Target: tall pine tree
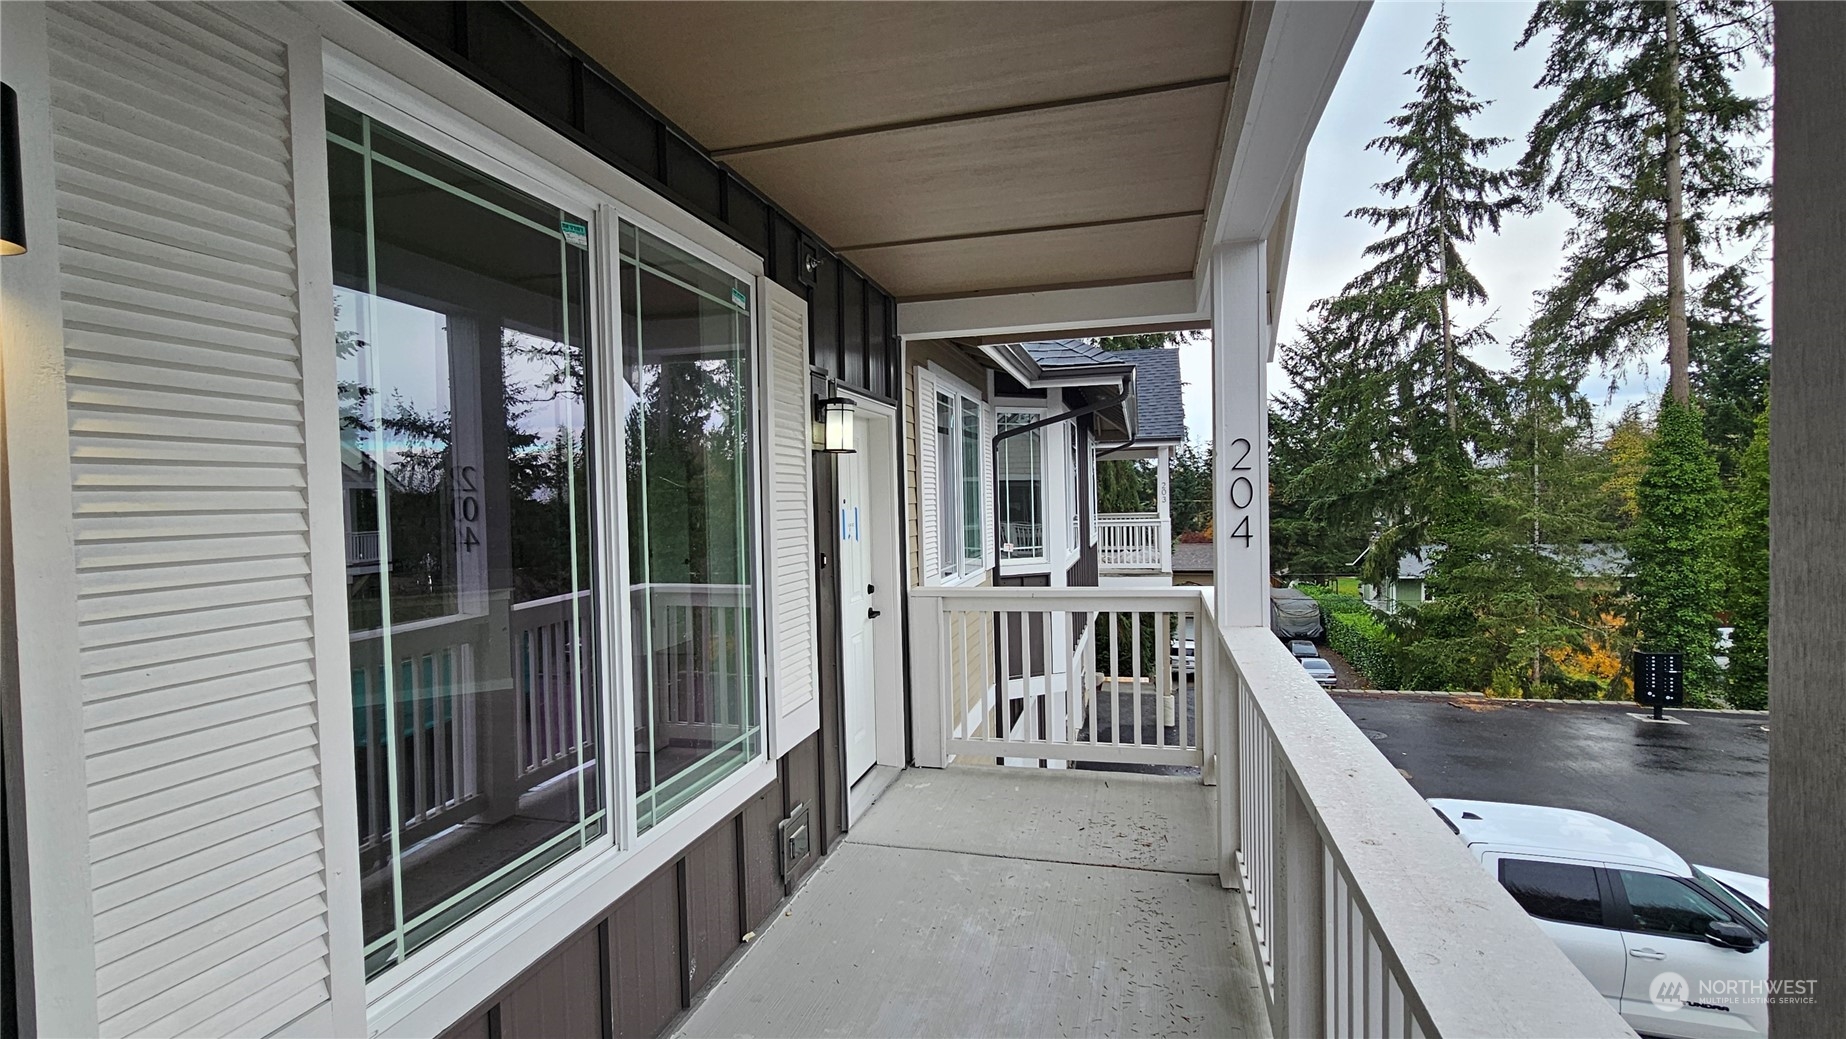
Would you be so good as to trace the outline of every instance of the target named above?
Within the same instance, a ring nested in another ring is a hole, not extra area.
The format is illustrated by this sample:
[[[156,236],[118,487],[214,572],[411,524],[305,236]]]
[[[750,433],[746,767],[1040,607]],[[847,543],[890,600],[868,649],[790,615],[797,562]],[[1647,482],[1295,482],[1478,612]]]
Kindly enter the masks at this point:
[[[1406,72],[1417,84],[1418,96],[1387,122],[1395,132],[1372,140],[1367,146],[1404,161],[1401,173],[1375,187],[1397,205],[1362,207],[1349,213],[1386,230],[1386,237],[1366,247],[1364,255],[1377,261],[1346,286],[1329,310],[1379,329],[1404,332],[1419,346],[1432,341],[1440,347],[1438,366],[1446,424],[1451,434],[1460,435],[1461,358],[1454,324],[1453,305],[1485,303],[1487,291],[1468,267],[1458,247],[1473,241],[1483,226],[1498,233],[1503,215],[1517,204],[1511,174],[1482,165],[1491,151],[1508,139],[1472,136],[1463,125],[1487,106],[1459,82],[1464,63],[1450,43],[1446,8],[1441,9],[1424,52],[1425,63]]]
[[[1455,309],[1485,301],[1488,293],[1466,264],[1462,249],[1484,228],[1496,231],[1516,200],[1508,174],[1484,163],[1501,139],[1473,136],[1465,125],[1486,106],[1459,81],[1465,63],[1453,49],[1446,10],[1437,19],[1421,65],[1407,71],[1417,94],[1388,124],[1392,131],[1367,145],[1401,161],[1401,173],[1376,186],[1389,204],[1359,208],[1349,214],[1382,228],[1385,235],[1363,252],[1372,264],[1344,287],[1340,295],[1316,303],[1313,322],[1282,359],[1297,393],[1277,408],[1291,434],[1313,438],[1313,449],[1276,493],[1299,508],[1301,520],[1335,531],[1363,530],[1371,543],[1363,575],[1372,582],[1395,575],[1398,559],[1434,536],[1433,522],[1463,485],[1474,457],[1494,438],[1491,406],[1500,396],[1495,378],[1467,354],[1489,338],[1484,329],[1458,330]]]
[[[1683,405],[1691,400],[1690,324],[1702,316],[1688,311],[1701,297],[1689,281],[1749,269],[1755,262],[1754,240],[1767,228],[1768,185],[1761,172],[1768,102],[1741,94],[1734,80],[1748,62],[1769,56],[1769,8],[1763,0],[1675,0],[1641,3],[1624,0],[1544,0],[1530,17],[1519,47],[1554,32],[1540,87],[1561,91],[1530,132],[1519,175],[1533,207],[1547,200],[1561,203],[1576,219],[1562,276],[1541,298],[1531,333],[1582,361],[1621,367],[1634,359],[1667,354],[1671,398]]]

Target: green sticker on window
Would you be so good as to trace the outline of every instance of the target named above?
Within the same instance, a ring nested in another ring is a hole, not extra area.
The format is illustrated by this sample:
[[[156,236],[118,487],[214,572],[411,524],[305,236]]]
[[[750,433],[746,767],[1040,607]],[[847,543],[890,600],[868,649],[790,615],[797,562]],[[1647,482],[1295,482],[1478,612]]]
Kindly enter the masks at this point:
[[[734,304],[741,309],[748,309],[748,296],[742,289],[734,287],[731,290],[731,298]]]
[[[581,248],[587,249],[588,243],[587,225],[568,221],[560,221],[560,231],[566,243]]]

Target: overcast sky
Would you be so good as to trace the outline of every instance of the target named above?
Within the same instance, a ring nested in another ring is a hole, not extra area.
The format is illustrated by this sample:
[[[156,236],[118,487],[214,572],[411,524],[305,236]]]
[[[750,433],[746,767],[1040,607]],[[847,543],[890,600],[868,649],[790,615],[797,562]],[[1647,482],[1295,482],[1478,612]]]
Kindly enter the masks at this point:
[[[1366,265],[1360,251],[1381,235],[1375,227],[1344,215],[1355,208],[1380,202],[1373,186],[1397,174],[1393,159],[1363,146],[1388,130],[1384,123],[1414,97],[1414,83],[1403,73],[1419,64],[1440,5],[1422,2],[1375,3],[1320,122],[1308,152],[1283,301],[1280,343],[1293,343],[1313,301],[1333,295]],[[1465,61],[1462,84],[1490,105],[1467,126],[1474,135],[1511,138],[1488,159],[1492,165],[1511,165],[1523,151],[1524,136],[1554,93],[1534,88],[1543,70],[1546,48],[1542,40],[1515,51],[1532,3],[1472,1],[1448,4],[1454,47]],[[1554,206],[1534,216],[1512,218],[1497,237],[1485,234],[1463,252],[1490,296],[1488,304],[1457,313],[1462,326],[1486,321],[1501,345],[1476,354],[1478,361],[1503,369],[1511,358],[1505,348],[1529,320],[1534,294],[1549,284],[1560,267],[1568,216]],[[1208,439],[1210,421],[1210,345],[1202,341],[1182,348],[1188,428],[1195,441]],[[1658,395],[1664,386],[1664,369],[1657,363],[1647,372],[1631,371],[1603,414],[1615,415],[1627,401]],[[1755,70],[1738,83],[1749,94],[1767,94],[1770,82],[1767,70]],[[1607,379],[1595,377],[1585,387],[1600,405],[1607,394]],[[1286,384],[1278,366],[1270,365],[1271,392]]]

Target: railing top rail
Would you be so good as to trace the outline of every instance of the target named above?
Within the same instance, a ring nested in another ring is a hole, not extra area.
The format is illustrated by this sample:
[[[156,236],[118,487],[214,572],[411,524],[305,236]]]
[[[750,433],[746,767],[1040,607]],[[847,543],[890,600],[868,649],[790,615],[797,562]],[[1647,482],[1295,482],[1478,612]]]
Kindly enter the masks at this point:
[[[917,599],[942,599],[946,608],[968,610],[1026,610],[1056,612],[1109,611],[1200,611],[1206,604],[1205,590],[1197,587],[1151,588],[1094,588],[1002,587],[985,586],[949,587],[936,586],[910,589],[910,595]]]
[[[1440,1035],[1608,1036],[1633,1034],[1583,976],[1474,859],[1466,848],[1266,628],[1218,629],[1223,646],[1269,728],[1280,757],[1322,835],[1323,844],[1350,881],[1352,892],[1376,926],[1378,939],[1409,984],[1405,987]]]

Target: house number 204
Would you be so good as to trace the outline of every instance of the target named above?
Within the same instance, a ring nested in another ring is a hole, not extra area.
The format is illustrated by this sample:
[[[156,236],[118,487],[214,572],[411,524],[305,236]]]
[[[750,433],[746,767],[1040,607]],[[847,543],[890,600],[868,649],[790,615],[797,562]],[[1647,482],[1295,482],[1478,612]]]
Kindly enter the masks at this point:
[[[481,541],[477,532],[480,516],[480,503],[475,467],[470,465],[457,466],[457,486],[458,492],[455,508],[461,529],[460,541],[465,552],[471,553]]]
[[[1230,503],[1235,512],[1236,525],[1227,536],[1232,539],[1241,538],[1245,547],[1250,547],[1253,538],[1250,515],[1245,511],[1253,504],[1255,491],[1252,478],[1248,476],[1237,476],[1230,482],[1229,493]],[[1237,456],[1229,468],[1232,473],[1245,473],[1253,471],[1248,463],[1252,449],[1251,441],[1245,438],[1237,438],[1231,442],[1230,447]]]

